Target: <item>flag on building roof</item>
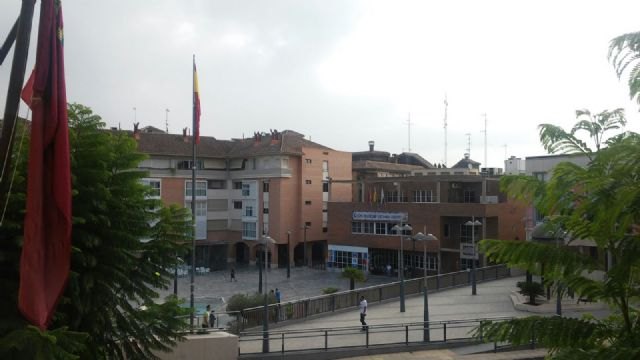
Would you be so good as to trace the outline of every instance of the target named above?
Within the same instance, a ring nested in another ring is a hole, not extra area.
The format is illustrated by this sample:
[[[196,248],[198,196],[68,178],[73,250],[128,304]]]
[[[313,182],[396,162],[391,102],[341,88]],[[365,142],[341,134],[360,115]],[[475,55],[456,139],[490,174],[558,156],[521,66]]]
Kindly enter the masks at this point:
[[[32,117],[27,185],[26,213],[24,223],[24,239],[20,263],[19,310],[28,321],[45,330],[52,319],[56,306],[66,287],[70,265],[71,237],[72,226],[70,158],[66,93],[64,70],[62,9],[59,2],[54,0],[42,0],[41,5],[36,57],[34,70],[21,96],[32,110]]]

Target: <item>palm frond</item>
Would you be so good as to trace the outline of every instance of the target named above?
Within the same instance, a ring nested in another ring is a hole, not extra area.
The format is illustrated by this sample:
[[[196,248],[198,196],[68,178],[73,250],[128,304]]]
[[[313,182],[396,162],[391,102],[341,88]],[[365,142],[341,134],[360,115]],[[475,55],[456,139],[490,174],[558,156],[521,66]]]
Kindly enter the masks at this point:
[[[582,153],[586,155],[590,158],[592,152],[584,142],[572,134],[567,132],[560,127],[552,124],[542,124],[538,126],[539,130],[539,135],[540,141],[544,148],[551,154],[561,153],[565,154],[574,153]]]
[[[548,348],[553,351],[566,347],[588,349],[593,349],[602,344],[608,337],[608,329],[593,321],[572,318],[531,316],[529,317],[497,322],[486,321],[474,329],[473,336],[487,342],[508,342],[516,346],[528,344],[534,340],[539,346]]]

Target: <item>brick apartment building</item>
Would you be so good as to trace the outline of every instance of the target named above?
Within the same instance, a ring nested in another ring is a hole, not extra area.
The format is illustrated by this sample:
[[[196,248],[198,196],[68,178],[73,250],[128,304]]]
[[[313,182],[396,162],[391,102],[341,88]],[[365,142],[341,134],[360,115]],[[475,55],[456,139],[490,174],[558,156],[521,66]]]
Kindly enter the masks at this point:
[[[306,243],[308,264],[324,264],[326,258],[329,187],[329,179],[351,179],[351,154],[334,150],[308,140],[301,134],[289,130],[281,132],[273,130],[269,133],[256,133],[249,139],[218,140],[212,137],[201,136],[197,150],[196,211],[196,266],[220,269],[227,267],[229,263],[252,265],[265,249],[260,242],[263,235],[268,235],[276,241],[268,256],[271,266],[286,267],[287,261],[302,266]],[[145,182],[157,190],[155,195],[165,203],[191,207],[191,192],[192,146],[190,137],[145,130],[135,133],[139,150],[150,157],[139,166],[150,173]],[[351,201],[351,183],[332,184],[332,199],[336,201]]]

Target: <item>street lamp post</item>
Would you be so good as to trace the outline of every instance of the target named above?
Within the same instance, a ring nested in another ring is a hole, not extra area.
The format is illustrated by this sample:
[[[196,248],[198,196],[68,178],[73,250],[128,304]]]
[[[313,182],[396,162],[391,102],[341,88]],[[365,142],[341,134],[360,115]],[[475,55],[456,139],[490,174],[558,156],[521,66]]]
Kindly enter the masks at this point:
[[[264,307],[263,330],[263,343],[262,347],[263,353],[268,353],[269,349],[268,318],[268,302],[267,279],[267,274],[266,267],[268,263],[268,258],[267,260],[269,246],[276,241],[267,235],[262,237],[262,243],[264,244],[265,256],[265,262],[264,281],[265,285],[264,298]]]
[[[303,227],[304,234],[303,241],[303,267],[305,267],[308,265],[307,262],[307,248],[306,244],[307,236],[307,229],[309,229],[309,226],[305,224]]]
[[[467,221],[464,225],[472,227],[472,246],[473,250],[472,255],[471,279],[472,285],[472,295],[477,295],[476,286],[476,257],[475,234],[475,226],[481,226],[483,222],[476,220],[474,215],[471,221]]]
[[[400,312],[405,312],[405,297],[404,274],[404,269],[403,246],[403,231],[412,231],[412,227],[408,224],[402,225],[402,222],[400,225],[396,225],[391,229],[400,235],[400,259],[399,263],[400,285]]]
[[[430,234],[425,235],[419,231],[413,238],[415,245],[415,241],[423,241],[423,266],[424,270],[423,285],[424,286],[423,291],[423,342],[430,342],[429,323],[428,294],[427,271],[427,256],[426,245],[427,241],[439,240],[434,235]]]
[[[290,240],[291,230],[288,230],[287,233],[287,279],[291,278],[290,277]]]

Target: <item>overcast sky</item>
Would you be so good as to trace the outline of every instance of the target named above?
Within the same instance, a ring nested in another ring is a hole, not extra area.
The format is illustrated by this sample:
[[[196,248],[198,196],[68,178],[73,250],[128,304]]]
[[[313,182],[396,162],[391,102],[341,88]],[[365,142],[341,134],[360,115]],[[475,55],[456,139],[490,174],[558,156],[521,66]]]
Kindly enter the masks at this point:
[[[397,153],[409,150],[407,118],[411,114],[411,149],[433,163],[445,162],[443,118],[445,93],[448,99],[448,165],[454,165],[466,151],[469,132],[471,140],[471,157],[484,164],[484,113],[488,120],[488,166],[503,167],[505,155],[522,157],[545,154],[537,139],[537,124],[552,123],[569,128],[575,121],[574,109],[587,108],[594,112],[621,107],[626,107],[630,130],[640,131],[638,105],[629,101],[627,83],[618,80],[606,57],[609,41],[617,35],[638,30],[639,1],[371,1],[293,0],[289,1],[145,0],[63,0],[68,101],[89,105],[109,125],[132,129],[135,115],[142,126],[150,125],[164,129],[167,107],[170,133],[180,133],[182,128],[191,125],[191,55],[196,54],[201,95],[202,113],[201,134],[222,139],[249,137],[256,131],[292,129],[308,136],[311,140],[341,151],[364,151],[369,140],[376,141],[376,149]],[[0,6],[0,36],[3,40],[19,12],[21,0],[3,0]],[[10,64],[8,59],[0,69],[0,110],[4,111]],[[36,53],[30,52],[29,69]]]

